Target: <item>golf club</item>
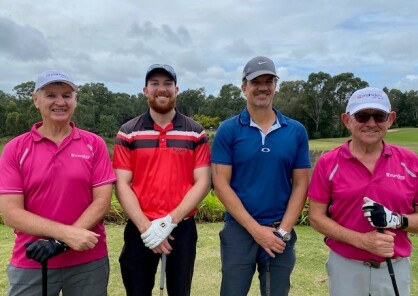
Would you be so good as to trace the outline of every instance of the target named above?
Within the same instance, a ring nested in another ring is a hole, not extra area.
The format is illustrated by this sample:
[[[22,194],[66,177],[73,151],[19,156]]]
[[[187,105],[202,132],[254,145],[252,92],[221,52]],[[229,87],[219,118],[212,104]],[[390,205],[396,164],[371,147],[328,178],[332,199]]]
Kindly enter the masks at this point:
[[[392,283],[394,290],[396,296],[399,296],[399,292],[398,289],[394,272],[392,262],[390,258],[385,258],[385,260],[387,264],[389,273]],[[384,232],[383,228],[377,228],[377,231],[380,233],[384,233]]]
[[[160,284],[160,296],[163,296],[164,285],[165,277],[166,266],[167,256],[163,253],[161,257],[161,267]]]
[[[48,264],[48,260],[46,260],[41,263],[42,267],[42,296],[46,296],[48,295],[47,290],[47,280]]]
[[[270,274],[270,258],[269,258],[267,263],[266,264],[266,296],[270,296],[271,292],[271,285],[270,287],[271,282],[269,281],[271,281]]]

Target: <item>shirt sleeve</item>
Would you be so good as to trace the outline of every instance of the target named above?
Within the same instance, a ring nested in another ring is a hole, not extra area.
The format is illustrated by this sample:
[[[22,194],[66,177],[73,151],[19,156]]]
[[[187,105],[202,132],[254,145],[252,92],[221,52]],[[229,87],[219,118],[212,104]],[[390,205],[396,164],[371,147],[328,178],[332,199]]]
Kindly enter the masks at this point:
[[[1,174],[0,183],[0,194],[23,194],[23,186],[21,173],[19,159],[23,159],[27,153],[27,150],[24,150],[23,153],[19,153],[17,148],[15,142],[10,142],[6,144],[0,157],[0,170]]]
[[[195,161],[194,166],[196,168],[202,167],[211,165],[210,164],[210,148],[206,134],[203,130],[201,138],[198,140],[199,144],[196,149]]]
[[[110,157],[107,148],[106,144],[102,138],[98,137],[96,145],[96,150],[94,154],[95,160],[93,170],[93,187],[97,187],[115,182],[116,180],[115,174],[112,167]]]
[[[222,124],[218,129],[215,136],[212,146],[212,152],[211,159],[212,163],[215,163],[228,165],[232,165],[232,142],[233,137],[230,128],[226,124]]]
[[[326,172],[326,165],[324,157],[320,157],[316,164],[313,172],[308,190],[308,198],[317,202],[324,203],[328,203],[330,199],[331,195],[331,187]]]

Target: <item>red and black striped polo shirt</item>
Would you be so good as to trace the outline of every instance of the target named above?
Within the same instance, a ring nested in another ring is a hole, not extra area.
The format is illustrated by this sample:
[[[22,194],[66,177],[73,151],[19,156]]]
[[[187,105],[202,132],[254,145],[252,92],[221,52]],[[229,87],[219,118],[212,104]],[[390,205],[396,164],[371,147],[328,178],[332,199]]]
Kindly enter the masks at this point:
[[[128,170],[132,172],[132,188],[138,199],[141,208],[145,215],[151,220],[165,216],[171,211],[178,206],[187,192],[194,184],[193,170],[197,168],[210,165],[210,151],[206,133],[201,125],[177,111],[171,123],[163,129],[154,122],[148,111],[124,124],[118,132],[114,148],[113,165],[115,169]],[[190,215],[194,214],[195,210]]]

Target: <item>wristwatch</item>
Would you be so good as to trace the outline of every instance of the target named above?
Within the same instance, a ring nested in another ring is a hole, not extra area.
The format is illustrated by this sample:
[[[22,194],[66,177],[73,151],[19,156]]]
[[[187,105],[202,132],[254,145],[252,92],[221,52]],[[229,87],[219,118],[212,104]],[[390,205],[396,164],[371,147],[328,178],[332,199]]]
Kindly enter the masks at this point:
[[[404,229],[408,227],[409,225],[409,221],[407,217],[403,215],[401,215],[401,224],[400,229]]]
[[[280,228],[278,229],[277,230],[277,231],[280,236],[284,242],[286,242],[290,240],[291,238],[291,233],[288,232],[281,228]]]

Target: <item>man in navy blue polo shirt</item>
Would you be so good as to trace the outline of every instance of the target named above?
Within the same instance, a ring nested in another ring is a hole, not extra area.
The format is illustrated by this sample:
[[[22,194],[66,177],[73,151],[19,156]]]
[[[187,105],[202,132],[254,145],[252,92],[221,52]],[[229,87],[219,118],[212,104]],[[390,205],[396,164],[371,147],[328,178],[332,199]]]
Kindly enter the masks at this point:
[[[262,295],[288,295],[290,287],[290,275],[295,264],[295,250],[296,234],[293,228],[304,206],[309,179],[310,161],[306,129],[298,122],[283,115],[271,106],[278,80],[274,63],[271,59],[260,56],[252,59],[244,67],[241,88],[247,99],[247,106],[242,113],[223,122],[216,134],[212,149],[212,167],[213,181],[217,195],[227,210],[224,227],[220,232],[221,246],[222,274],[221,295],[247,295],[250,288],[253,276],[257,266],[260,282],[260,291]]]

